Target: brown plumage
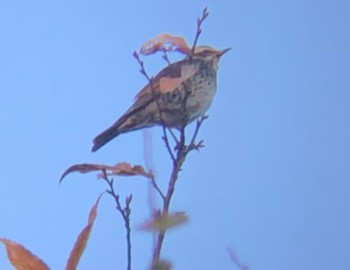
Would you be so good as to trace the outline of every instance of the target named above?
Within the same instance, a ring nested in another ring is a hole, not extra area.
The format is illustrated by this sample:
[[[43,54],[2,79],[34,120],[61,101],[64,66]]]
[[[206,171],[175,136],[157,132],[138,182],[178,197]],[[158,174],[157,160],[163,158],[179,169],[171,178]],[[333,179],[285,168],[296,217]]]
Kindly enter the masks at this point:
[[[214,97],[216,90],[216,74],[220,57],[230,49],[227,49],[219,51],[207,46],[198,46],[192,58],[188,57],[182,60],[169,65],[159,72],[152,81],[152,85],[148,84],[136,95],[135,101],[129,109],[111,126],[94,138],[92,152],[96,151],[108,142],[120,134],[131,131],[163,124],[167,127],[181,127],[186,125],[205,113],[208,109]]]

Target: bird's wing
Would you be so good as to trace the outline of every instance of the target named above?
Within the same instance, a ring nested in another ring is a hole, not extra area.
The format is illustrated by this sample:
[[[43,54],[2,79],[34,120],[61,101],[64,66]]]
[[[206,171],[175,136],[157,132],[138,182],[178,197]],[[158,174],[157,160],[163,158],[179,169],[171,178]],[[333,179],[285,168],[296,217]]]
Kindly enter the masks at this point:
[[[193,62],[191,63],[184,63],[184,61],[181,61],[174,63],[165,68],[156,75],[152,81],[152,85],[149,83],[136,95],[135,100],[131,107],[127,111],[116,123],[116,126],[124,122],[132,114],[144,108],[154,101],[157,96],[164,93],[170,92],[174,90],[180,86],[182,82],[183,82],[193,75],[197,70],[198,66],[199,65]]]
[[[185,63],[186,60],[180,61],[172,64],[165,68],[157,74],[153,80],[152,79],[152,84],[148,83],[136,96],[136,100],[144,96],[157,94],[160,93],[164,93],[171,92],[180,86],[182,82],[186,81],[190,77],[197,71],[198,65],[194,63]]]

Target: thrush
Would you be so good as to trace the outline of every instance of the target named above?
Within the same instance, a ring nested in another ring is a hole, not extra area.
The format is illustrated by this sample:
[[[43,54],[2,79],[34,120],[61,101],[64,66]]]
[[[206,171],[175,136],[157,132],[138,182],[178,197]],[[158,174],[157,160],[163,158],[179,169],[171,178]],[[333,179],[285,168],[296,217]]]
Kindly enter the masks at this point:
[[[197,46],[192,56],[188,56],[182,60],[169,65],[159,72],[136,96],[134,102],[128,110],[112,125],[93,139],[93,144],[92,151],[94,152],[119,135],[128,132],[159,125],[171,128],[182,128],[205,113],[211,105],[217,89],[217,76],[218,64],[220,57],[230,49],[218,50],[208,46]]]

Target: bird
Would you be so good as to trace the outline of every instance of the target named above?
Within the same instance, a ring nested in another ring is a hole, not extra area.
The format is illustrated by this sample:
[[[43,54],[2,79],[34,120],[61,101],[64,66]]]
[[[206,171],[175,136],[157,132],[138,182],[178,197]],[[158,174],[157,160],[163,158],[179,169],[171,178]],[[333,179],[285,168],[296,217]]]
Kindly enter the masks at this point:
[[[208,46],[197,46],[192,54],[188,55],[182,60],[172,63],[160,71],[157,75],[150,79],[148,84],[136,95],[134,102],[128,110],[113,124],[94,138],[93,143],[92,152],[94,152],[119,135],[128,132],[160,125],[169,128],[182,128],[201,116],[208,110],[214,98],[217,87],[217,73],[219,60],[230,48],[222,50],[218,50]]]

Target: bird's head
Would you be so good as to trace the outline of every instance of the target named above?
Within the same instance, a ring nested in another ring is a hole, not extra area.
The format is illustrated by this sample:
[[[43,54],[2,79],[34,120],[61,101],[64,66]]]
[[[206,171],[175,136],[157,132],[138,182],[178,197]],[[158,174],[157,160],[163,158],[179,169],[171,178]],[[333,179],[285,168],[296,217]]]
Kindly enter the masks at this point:
[[[197,46],[195,49],[193,56],[193,59],[201,59],[206,61],[211,62],[215,70],[217,70],[219,61],[221,56],[230,50],[231,48],[224,49],[222,50],[217,50],[209,46]]]

